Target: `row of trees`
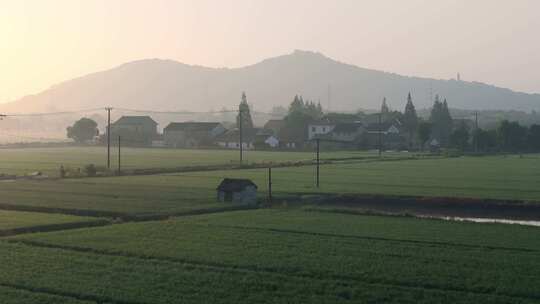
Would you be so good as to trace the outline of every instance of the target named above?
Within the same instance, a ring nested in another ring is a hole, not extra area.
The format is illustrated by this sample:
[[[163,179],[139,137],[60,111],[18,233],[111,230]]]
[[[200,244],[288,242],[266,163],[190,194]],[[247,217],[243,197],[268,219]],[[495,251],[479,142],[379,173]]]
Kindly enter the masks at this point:
[[[403,128],[406,134],[409,148],[413,148],[417,142],[419,146],[422,146],[431,139],[435,139],[441,146],[448,146],[453,126],[453,121],[451,117],[446,99],[441,103],[440,98],[437,94],[430,115],[429,120],[425,121],[419,118],[410,93],[409,92],[403,114],[398,116],[402,122]],[[381,107],[381,116],[387,119],[390,111],[384,98]]]
[[[421,148],[433,139],[442,147],[454,148],[464,151],[505,151],[509,152],[530,151],[540,151],[540,125],[534,124],[529,127],[520,124],[519,122],[504,120],[492,129],[480,129],[470,120],[458,120],[458,124],[451,116],[446,98],[442,101],[437,94],[428,120],[422,120],[418,115],[409,92],[403,114],[398,116],[401,120],[408,140],[409,148],[413,148],[416,142]],[[381,107],[381,116],[386,117],[392,117],[391,113],[384,98]]]
[[[476,148],[480,151],[499,151],[512,152],[535,151],[540,151],[540,125],[534,124],[529,127],[522,125],[517,122],[511,122],[507,120],[503,120],[496,129],[484,130],[480,128],[471,132],[472,136],[471,141],[466,143],[472,144],[473,148]],[[465,145],[461,148],[471,148],[471,145]]]
[[[321,119],[324,115],[321,104],[308,100],[304,101],[303,96],[296,95],[290,105],[287,111],[284,119],[285,123],[284,133],[287,133],[288,137],[296,138],[301,141],[306,139],[306,126],[311,122]],[[239,106],[239,112],[236,121],[236,125],[239,129],[241,124],[242,129],[247,131],[254,128],[254,126],[249,107],[246,95],[244,92]]]

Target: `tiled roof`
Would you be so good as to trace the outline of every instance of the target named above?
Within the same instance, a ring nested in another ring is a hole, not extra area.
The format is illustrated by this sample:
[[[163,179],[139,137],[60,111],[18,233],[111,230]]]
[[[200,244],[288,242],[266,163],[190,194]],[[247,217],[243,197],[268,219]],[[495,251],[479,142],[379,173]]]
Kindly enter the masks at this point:
[[[168,125],[164,129],[164,131],[193,131],[191,132],[205,131],[209,132],[216,128],[216,127],[220,125],[220,123],[214,122],[173,122]]]

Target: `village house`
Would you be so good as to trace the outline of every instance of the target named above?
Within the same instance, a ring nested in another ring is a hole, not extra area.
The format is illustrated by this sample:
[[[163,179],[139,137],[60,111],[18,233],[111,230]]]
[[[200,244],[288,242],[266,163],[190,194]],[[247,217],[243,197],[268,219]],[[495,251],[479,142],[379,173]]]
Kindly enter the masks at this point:
[[[369,124],[366,128],[366,139],[367,145],[371,148],[377,148],[379,145],[379,138],[381,142],[382,148],[387,149],[399,149],[406,146],[406,142],[405,135],[402,131],[402,127],[400,122],[396,119],[390,121],[379,123],[373,123]]]
[[[163,137],[165,145],[169,147],[181,148],[185,148],[208,147],[213,145],[216,137],[226,132],[226,130],[221,123],[213,122],[173,122],[166,126],[163,131]]]
[[[314,123],[308,124],[308,140],[312,140],[318,137],[320,138],[321,137],[325,135],[330,133],[335,128],[336,124],[327,122],[316,122],[318,123]]]
[[[238,129],[233,129],[228,131],[218,136],[215,140],[218,146],[228,149],[240,149],[240,133]],[[256,129],[247,129],[242,131],[242,148],[245,150],[250,150],[255,148]]]
[[[266,129],[258,129],[255,135],[255,140],[254,144],[256,149],[274,149],[279,148],[279,140],[272,130]]]
[[[277,136],[280,132],[285,126],[285,121],[282,119],[270,119],[263,127],[263,129],[267,130],[271,130],[273,135]]]
[[[255,204],[257,201],[257,185],[248,179],[240,179],[224,178],[220,184],[217,188],[217,197],[218,201],[223,202],[231,202],[247,204]]]
[[[153,120],[150,116],[123,116],[111,124],[110,133],[112,140],[116,140],[120,135],[123,145],[151,145],[152,141],[159,138],[157,127],[158,123]]]
[[[361,137],[364,133],[365,129],[361,123],[338,123],[332,130],[329,135],[331,140],[339,142],[345,142],[350,143],[359,141]]]
[[[290,150],[302,149],[305,144],[305,130],[294,130],[289,128],[285,128],[280,131],[279,136],[279,149]]]

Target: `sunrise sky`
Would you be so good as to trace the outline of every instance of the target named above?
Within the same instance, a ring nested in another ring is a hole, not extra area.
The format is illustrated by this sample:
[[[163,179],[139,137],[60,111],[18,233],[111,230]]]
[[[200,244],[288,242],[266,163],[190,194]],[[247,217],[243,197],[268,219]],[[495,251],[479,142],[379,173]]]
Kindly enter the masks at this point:
[[[168,58],[191,64],[218,67],[237,67],[252,64],[269,57],[290,53],[295,49],[318,51],[332,58],[359,66],[409,75],[439,78],[454,78],[459,71],[463,80],[474,80],[522,91],[540,93],[540,0],[425,0],[390,1],[334,0],[227,0],[160,1],[156,0],[52,0],[46,1],[0,0],[0,102],[10,101],[25,95],[39,92],[58,82],[93,72],[110,68],[129,61],[146,58]]]

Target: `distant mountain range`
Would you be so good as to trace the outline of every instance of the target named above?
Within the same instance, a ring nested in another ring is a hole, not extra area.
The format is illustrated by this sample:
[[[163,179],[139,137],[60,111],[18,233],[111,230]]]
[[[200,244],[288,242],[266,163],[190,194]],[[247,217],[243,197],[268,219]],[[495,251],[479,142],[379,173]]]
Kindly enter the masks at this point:
[[[451,108],[491,110],[540,110],[540,94],[526,94],[477,82],[470,82],[454,80],[440,80],[405,76],[363,68],[333,60],[319,53],[304,51],[295,51],[291,54],[268,59],[256,64],[240,68],[211,68],[189,65],[170,60],[151,59],[130,62],[109,70],[91,74],[55,85],[46,91],[5,104],[0,105],[0,112],[40,112],[65,111],[108,106],[136,109],[205,111],[236,107],[240,100],[241,92],[245,90],[249,101],[256,111],[268,111],[274,106],[287,106],[296,94],[304,95],[304,99],[320,101],[324,108],[329,108],[333,111],[354,111],[360,109],[378,109],[384,95],[392,108],[402,110],[408,92],[412,92],[413,100],[417,108],[431,107],[431,97],[438,94],[447,99]]]

